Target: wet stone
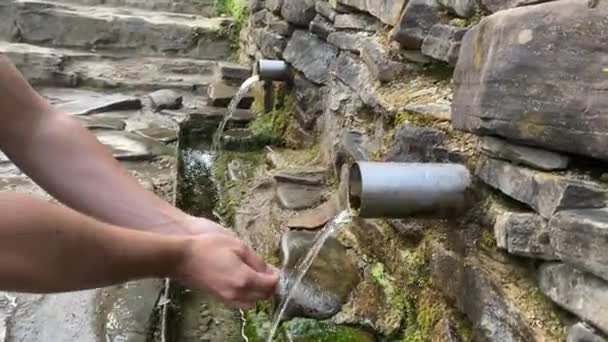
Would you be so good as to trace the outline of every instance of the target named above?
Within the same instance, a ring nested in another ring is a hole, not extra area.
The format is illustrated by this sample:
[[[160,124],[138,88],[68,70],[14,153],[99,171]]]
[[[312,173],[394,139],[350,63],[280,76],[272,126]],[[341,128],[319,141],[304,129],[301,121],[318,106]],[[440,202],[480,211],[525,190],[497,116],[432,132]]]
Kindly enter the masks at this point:
[[[321,188],[314,186],[310,186],[287,183],[277,183],[276,195],[280,205],[285,209],[292,210],[301,210],[310,208],[320,203],[322,196]]]
[[[594,182],[569,178],[565,176],[559,176],[513,165],[507,162],[488,158],[483,158],[477,168],[476,173],[481,180],[512,198],[528,205],[542,216],[546,218],[551,218],[555,212],[569,209],[600,208],[606,206],[608,195],[605,188],[599,184]]]
[[[289,228],[317,229],[323,226],[338,214],[338,202],[337,198],[332,198],[323,204],[315,208],[301,212],[286,223]]]
[[[154,111],[159,111],[165,109],[178,109],[182,107],[183,97],[175,91],[170,89],[162,89],[164,90],[159,90],[152,93],[148,94],[149,99],[151,100],[151,104]]]
[[[220,74],[223,79],[242,81],[244,81],[252,75],[252,71],[251,68],[235,63],[231,63],[225,62],[220,64]]]
[[[374,336],[360,329],[347,326],[341,326],[309,319],[295,319],[284,324],[284,337],[287,342],[325,341],[361,342],[376,342]]]
[[[84,115],[89,114],[123,110],[136,110],[142,108],[141,100],[130,96],[119,94],[106,94],[83,90],[69,89],[46,89],[41,91],[41,94],[50,101],[56,109],[67,114],[74,115]]]
[[[314,34],[325,40],[326,40],[329,35],[330,34],[335,31],[335,29],[331,22],[320,15],[317,15],[310,23],[309,27],[309,31]]]
[[[348,299],[351,292],[359,280],[358,272],[355,262],[349,255],[346,248],[332,236],[326,242],[301,283],[298,287],[291,303],[287,308],[285,318],[286,320],[292,317],[305,317],[319,319],[326,319],[337,313]],[[280,296],[284,296],[296,277],[296,265],[308,252],[312,246],[316,236],[316,232],[300,231],[289,231],[282,236],[281,241],[282,274],[279,289]],[[338,279],[335,274],[341,274]]]
[[[339,14],[335,16],[334,23],[335,28],[339,30],[348,30],[371,31],[376,31],[381,27],[378,22],[375,18],[365,14]]]
[[[164,143],[168,143],[176,141],[178,138],[178,132],[174,129],[162,127],[149,127],[141,129],[135,131],[135,133],[139,134],[147,138],[155,140]]]
[[[605,337],[604,337],[592,327],[587,324],[583,322],[580,322],[575,324],[570,327],[566,342],[604,342],[608,341]]]
[[[515,164],[519,164],[529,166],[537,169],[549,171],[554,170],[561,170],[567,168],[569,161],[569,157],[550,151],[514,144],[499,138],[487,136],[482,139],[479,146],[481,151],[485,153],[501,159],[509,160]]]
[[[549,263],[541,266],[539,273],[539,287],[550,299],[560,306],[576,315],[582,319],[589,322],[604,332],[608,333],[608,301],[608,283],[601,279],[566,264],[554,263]]]
[[[191,121],[202,120],[207,120],[214,119],[218,121],[218,122],[226,115],[227,109],[223,107],[204,106],[202,107],[189,110],[179,111],[167,111],[169,110],[162,111],[162,114],[173,116],[189,116]],[[247,109],[237,109],[232,113],[231,121],[252,121],[256,116],[251,110]]]
[[[125,129],[126,125],[124,120],[119,118],[107,117],[100,117],[96,115],[91,115],[89,116],[77,116],[78,119],[83,125],[85,127],[92,130],[95,129],[123,130]]]
[[[239,87],[231,86],[223,82],[215,82],[209,86],[208,91],[209,98],[208,101],[208,105],[212,106],[221,107],[227,107],[230,103],[230,102],[237,93]],[[244,96],[238,106],[238,108],[245,109],[249,109],[254,101],[253,96],[251,92],[250,92]]]
[[[98,140],[103,144],[110,148],[114,157],[119,160],[148,160],[161,155],[173,155],[173,150],[156,141],[131,132],[104,130],[102,131],[96,131],[95,134]]]
[[[447,63],[451,65],[456,65],[460,49],[462,39],[468,30],[468,29],[459,28],[442,24],[435,24],[430,30],[428,34],[424,39],[421,49],[422,54]]]

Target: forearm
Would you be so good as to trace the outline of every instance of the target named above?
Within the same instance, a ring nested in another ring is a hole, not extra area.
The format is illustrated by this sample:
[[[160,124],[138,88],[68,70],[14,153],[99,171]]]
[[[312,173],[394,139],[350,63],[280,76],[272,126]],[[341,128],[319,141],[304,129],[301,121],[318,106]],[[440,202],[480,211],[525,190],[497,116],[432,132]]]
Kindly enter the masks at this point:
[[[187,250],[190,242],[187,238],[162,235],[118,228],[92,219],[62,206],[18,194],[0,193],[0,290],[42,293],[49,292],[59,292],[100,287],[135,279],[158,277],[170,277],[182,260],[183,251]]]
[[[0,55],[0,94],[4,94],[0,99],[0,148],[29,176],[48,192],[63,203],[78,211],[85,213],[106,222],[121,226],[160,232],[178,232],[188,226],[182,223],[190,217],[144,189],[137,182],[112,156],[106,148],[98,142],[96,138],[78,122],[65,114],[55,112],[48,102],[39,96],[8,61]]]

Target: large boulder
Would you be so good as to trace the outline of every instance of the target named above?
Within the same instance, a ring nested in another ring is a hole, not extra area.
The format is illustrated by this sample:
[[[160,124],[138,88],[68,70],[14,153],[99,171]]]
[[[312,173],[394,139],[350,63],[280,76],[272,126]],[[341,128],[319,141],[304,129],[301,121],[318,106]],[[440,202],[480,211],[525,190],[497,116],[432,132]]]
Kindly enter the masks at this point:
[[[571,326],[569,330],[567,338],[567,342],[607,342],[607,340],[602,336],[592,327],[582,322],[580,322]]]
[[[477,168],[476,173],[481,180],[512,198],[529,206],[545,218],[549,219],[558,211],[572,209],[600,208],[605,207],[608,199],[608,193],[605,187],[595,182],[581,180],[564,176],[559,176],[513,165],[507,162],[487,158],[483,158]]]
[[[585,1],[573,0],[561,0],[535,6],[528,6],[500,12],[486,18],[468,32],[463,39],[460,56],[454,75],[455,91],[452,110],[453,124],[457,129],[483,134],[496,135],[555,150],[559,150],[608,160],[608,98],[605,94],[608,44],[608,28],[603,23],[608,15],[608,2],[600,1],[595,9],[590,9]]]
[[[329,79],[330,69],[339,51],[333,46],[323,41],[313,34],[302,30],[296,30],[293,34],[284,52],[284,58],[287,62],[291,63],[294,68],[300,71],[311,81],[318,84],[323,84]]]
[[[550,222],[551,232],[551,242],[556,251],[557,255],[565,262],[574,265],[608,281],[608,249],[606,243],[608,240],[608,210],[604,209],[593,209],[591,210],[581,210],[565,211],[557,213]]]
[[[608,302],[608,283],[590,274],[581,271],[569,265],[557,263],[549,263],[541,266],[539,273],[539,285],[542,291],[553,301],[567,310],[575,314],[584,320],[591,323],[604,332],[608,333]]]
[[[403,48],[413,50],[420,49],[424,39],[432,27],[440,21],[439,13],[440,7],[435,0],[411,0],[407,4],[399,21],[392,31],[392,38],[396,41],[400,43]]]
[[[307,27],[312,19],[316,16],[315,5],[315,0],[284,0],[281,9],[281,14],[284,19],[293,24],[297,26],[303,27]]]
[[[506,140],[494,137],[486,136],[481,139],[479,146],[480,151],[498,158],[508,160],[515,164],[519,164],[529,166],[537,169],[549,171],[565,169],[568,166],[569,160],[568,156],[545,150],[511,143]]]

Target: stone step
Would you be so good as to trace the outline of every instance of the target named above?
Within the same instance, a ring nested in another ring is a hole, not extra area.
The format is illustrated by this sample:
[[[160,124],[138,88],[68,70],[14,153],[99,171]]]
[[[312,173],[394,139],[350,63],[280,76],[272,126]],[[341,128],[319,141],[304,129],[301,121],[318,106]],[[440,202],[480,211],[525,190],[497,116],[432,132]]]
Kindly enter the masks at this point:
[[[215,15],[217,11],[216,11],[213,0],[54,0],[57,2],[69,4],[73,4],[91,6],[105,6],[125,8],[132,8],[156,11],[160,11],[178,13],[184,13],[200,15],[207,17],[211,17]]]
[[[230,55],[230,42],[223,34],[232,21],[227,18],[209,18],[193,15],[158,12],[135,9],[125,9],[58,4],[36,0],[12,0],[0,6],[0,40],[5,40],[39,45],[98,51],[110,51],[117,53],[137,54],[143,56],[177,56],[216,60],[225,58]]]
[[[70,87],[80,86],[98,88],[110,88],[148,90],[154,90],[166,88],[189,90],[206,93],[207,87],[213,80],[218,69],[218,62],[207,60],[199,60],[184,58],[163,58],[159,57],[135,58],[108,56],[104,56],[97,54],[64,49],[58,49],[18,43],[0,42],[0,53],[5,53],[31,83],[35,85],[46,85]]]

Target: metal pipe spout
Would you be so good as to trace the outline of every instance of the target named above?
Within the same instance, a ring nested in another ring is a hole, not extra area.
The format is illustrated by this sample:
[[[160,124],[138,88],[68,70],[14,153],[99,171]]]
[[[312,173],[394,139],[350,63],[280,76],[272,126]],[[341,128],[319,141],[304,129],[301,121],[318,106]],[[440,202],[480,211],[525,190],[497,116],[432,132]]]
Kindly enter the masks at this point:
[[[470,173],[464,165],[456,164],[358,162],[350,166],[348,185],[348,203],[351,209],[359,211],[359,217],[366,218],[447,218],[461,215],[466,209],[471,200],[472,180]]]
[[[262,59],[257,61],[256,66],[256,72],[260,77],[261,81],[274,81],[291,82],[292,77],[291,76],[290,68],[286,62],[281,60],[276,60]]]

